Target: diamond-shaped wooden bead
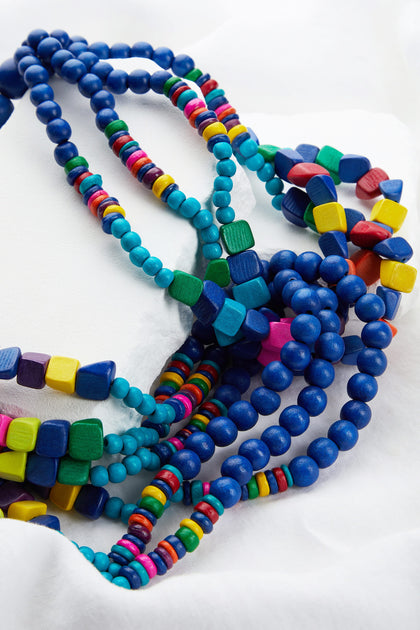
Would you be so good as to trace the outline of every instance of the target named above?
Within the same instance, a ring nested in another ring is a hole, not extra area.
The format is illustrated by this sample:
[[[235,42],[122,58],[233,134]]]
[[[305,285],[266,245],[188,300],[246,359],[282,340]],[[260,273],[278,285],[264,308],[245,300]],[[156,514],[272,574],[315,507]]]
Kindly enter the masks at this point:
[[[176,270],[175,269],[173,283],[168,287],[168,291],[171,297],[187,305],[192,306],[197,302],[203,289],[203,282],[197,277],[182,271]]]
[[[384,199],[377,202],[373,207],[371,213],[371,221],[376,221],[390,226],[395,231],[400,229],[404,221],[407,214],[407,208],[396,202],[390,199]]]
[[[225,248],[230,255],[236,254],[246,250],[254,246],[255,242],[251,229],[247,221],[243,220],[238,220],[228,224],[222,225],[220,229],[220,234]]]

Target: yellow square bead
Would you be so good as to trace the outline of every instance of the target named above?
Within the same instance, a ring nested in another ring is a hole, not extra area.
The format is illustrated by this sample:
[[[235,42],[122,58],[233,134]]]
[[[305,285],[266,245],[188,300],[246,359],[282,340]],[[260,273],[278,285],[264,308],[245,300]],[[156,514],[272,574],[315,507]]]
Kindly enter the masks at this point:
[[[25,474],[27,459],[27,452],[20,452],[10,451],[8,452],[0,453],[0,478],[12,481],[23,482],[25,479]]]
[[[80,491],[82,486],[68,485],[57,482],[52,488],[50,493],[49,498],[54,504],[60,508],[65,511],[70,511],[73,507],[75,501]]]
[[[347,222],[344,207],[340,204],[336,202],[331,202],[313,207],[313,216],[317,231],[321,234],[332,230],[336,231],[345,232],[347,231]]]
[[[47,505],[43,502],[31,500],[25,501],[19,501],[11,504],[8,509],[8,518],[11,518],[24,521],[28,521],[38,516],[45,515],[47,510]]]
[[[388,199],[384,199],[379,201],[373,206],[370,219],[384,224],[390,226],[395,231],[400,229],[404,221],[407,214],[407,208],[392,200]]]
[[[14,451],[27,452],[34,450],[38,432],[41,422],[38,418],[26,417],[13,419],[9,426],[6,441],[6,446]]]
[[[75,388],[76,373],[81,363],[78,360],[66,357],[56,356],[52,356],[48,364],[45,376],[45,382],[50,387],[70,394],[75,392]]]
[[[397,291],[409,293],[414,287],[416,279],[417,271],[413,266],[399,262],[390,260],[382,260],[380,267],[380,281],[383,286]]]

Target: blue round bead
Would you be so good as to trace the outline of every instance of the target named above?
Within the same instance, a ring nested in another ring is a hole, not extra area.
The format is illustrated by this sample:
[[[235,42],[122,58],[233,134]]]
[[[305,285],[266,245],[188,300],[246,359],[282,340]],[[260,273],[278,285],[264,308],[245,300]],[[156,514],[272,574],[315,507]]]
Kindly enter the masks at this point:
[[[59,40],[53,37],[46,37],[38,44],[37,49],[37,55],[43,60],[48,62],[51,58],[54,53],[62,48],[62,46]]]
[[[261,439],[268,447],[271,455],[275,456],[284,454],[290,448],[291,442],[291,437],[289,432],[282,426],[273,425],[266,428],[262,434]]]
[[[293,280],[302,280],[302,278],[298,272],[289,268],[285,268],[287,269],[282,269],[275,274],[273,281],[275,289],[280,296],[286,284]],[[270,264],[271,267],[271,261]]]
[[[322,261],[319,267],[319,271],[321,278],[330,284],[335,284],[341,280],[349,271],[349,266],[347,262],[343,257],[335,255],[326,256]]]
[[[173,59],[172,64],[172,69],[175,75],[183,77],[187,74],[194,69],[194,63],[193,59],[189,56],[185,54],[179,54]]]
[[[241,399],[241,393],[238,388],[232,385],[222,385],[215,389],[214,395],[214,399],[215,398],[219,400],[229,409],[231,405]]]
[[[362,330],[361,337],[364,344],[369,347],[382,349],[388,347],[392,340],[392,333],[391,329],[385,321],[374,321],[366,324],[365,325]]]
[[[281,298],[285,306],[290,306],[292,298],[296,291],[303,288],[307,288],[307,283],[302,280],[291,280],[286,283],[281,292]]]
[[[340,419],[345,420],[352,422],[359,430],[365,427],[370,422],[372,413],[370,407],[364,402],[356,400],[351,400],[346,403],[343,406],[340,413]]]
[[[222,504],[224,508],[229,508],[236,504],[241,499],[241,487],[236,480],[226,477],[221,477],[211,482],[210,489],[210,493],[216,497]]]
[[[228,416],[234,423],[239,431],[245,431],[255,426],[258,420],[258,413],[250,402],[241,400],[233,403],[228,410]]]
[[[99,59],[99,57],[95,54],[91,52],[85,51],[87,52],[82,52],[78,57],[79,61],[83,63],[85,67],[88,72],[94,64],[98,63]]]
[[[279,408],[281,401],[280,396],[274,391],[266,387],[258,387],[252,392],[250,400],[252,405],[259,414],[264,415],[269,415],[275,412]]]
[[[165,70],[171,67],[172,62],[174,58],[174,54],[169,48],[165,47],[160,47],[155,49],[152,56],[153,61]]]
[[[330,289],[326,287],[316,287],[316,291],[321,303],[321,309],[329,309],[336,312],[338,305],[338,300],[336,294]]]
[[[150,89],[150,73],[144,70],[140,69],[136,69],[129,74],[128,79],[128,87],[133,93],[138,94],[143,94],[147,93]]]
[[[46,100],[41,103],[36,109],[36,115],[39,121],[44,124],[48,124],[52,120],[56,118],[60,118],[62,113],[61,107],[54,101],[50,100]]]
[[[354,375],[348,380],[347,389],[348,395],[353,399],[367,402],[373,399],[377,393],[378,387],[376,380],[372,375],[359,373]]]
[[[110,49],[110,57],[113,58],[129,58],[131,55],[131,51],[130,46],[124,43],[120,42],[113,44]]]
[[[355,313],[361,321],[367,322],[379,319],[385,315],[385,305],[382,299],[378,295],[372,294],[367,294],[360,297],[355,304]]]
[[[355,425],[351,422],[344,420],[340,420],[333,423],[328,430],[328,438],[334,442],[335,442],[339,449],[343,451],[349,450],[354,447],[358,439],[358,431]]]
[[[194,363],[200,361],[203,355],[203,344],[192,336],[188,336],[186,340],[178,350],[178,352],[183,353],[189,357]]]
[[[305,370],[304,376],[306,381],[311,385],[326,388],[333,383],[335,375],[335,371],[331,363],[323,359],[313,359]]]
[[[28,45],[34,49],[36,49],[39,43],[44,39],[48,37],[48,32],[42,29],[33,29],[29,34],[27,38],[27,41]]]
[[[352,275],[348,275],[339,280],[336,287],[336,294],[339,300],[345,305],[350,306],[356,303],[359,298],[367,292],[366,284],[360,276]]]
[[[90,102],[90,105],[92,110],[96,113],[105,108],[113,109],[115,106],[115,101],[114,96],[107,90],[101,89],[92,95]]]
[[[200,471],[201,467],[201,462],[199,457],[196,453],[191,450],[185,448],[173,454],[171,458],[169,463],[180,471],[184,479],[187,480],[192,479],[198,475]]]
[[[235,440],[238,434],[238,430],[234,422],[226,417],[221,416],[211,419],[207,426],[207,432],[214,441],[217,446],[226,446],[232,444]]]
[[[30,99],[33,105],[37,106],[46,100],[53,100],[54,96],[54,93],[51,87],[45,83],[41,83],[43,84],[38,84],[34,86],[31,90]]]
[[[136,57],[147,58],[151,59],[153,54],[153,47],[149,43],[145,42],[136,42],[131,48],[131,56]]]
[[[49,75],[47,70],[40,65],[34,64],[26,69],[23,76],[25,82],[28,87],[32,87],[38,84],[43,84],[49,81]]]
[[[320,468],[324,468],[328,467],[334,463],[338,456],[339,450],[335,442],[328,438],[320,437],[311,442],[307,450],[307,454],[315,461]]]
[[[385,372],[387,365],[387,360],[386,356],[382,350],[377,348],[364,348],[359,353],[357,357],[357,366],[360,372],[375,376],[379,376]]]
[[[221,469],[222,476],[233,478],[241,487],[251,479],[253,472],[253,467],[248,457],[241,455],[234,455],[227,458],[223,463]]]
[[[222,384],[232,385],[238,389],[241,394],[245,393],[249,387],[251,379],[247,371],[243,368],[228,368],[224,373],[222,379]]]
[[[287,389],[290,385],[293,379],[293,372],[286,367],[281,361],[271,361],[263,370],[261,376],[263,384],[268,388],[277,392]]]
[[[84,75],[81,79],[78,84],[78,88],[81,94],[86,97],[90,98],[96,93],[101,90],[102,86],[102,82],[94,73],[89,73]]]
[[[254,471],[259,470],[265,467],[269,461],[270,457],[270,450],[264,441],[257,439],[248,439],[242,443],[238,451],[239,455],[248,459],[250,462]]]
[[[51,141],[58,144],[64,141],[69,139],[71,135],[71,128],[69,124],[63,119],[59,118],[55,118],[48,123],[46,127],[46,131],[48,136]]]
[[[299,372],[305,369],[309,364],[311,360],[311,354],[309,349],[306,345],[296,341],[288,341],[283,346],[280,353],[281,361],[291,370],[295,372]]]
[[[213,456],[215,449],[215,444],[209,433],[199,433],[195,433],[191,435],[186,439],[184,444],[185,448],[195,452],[199,457],[202,462],[206,462]]]
[[[108,124],[113,121],[118,119],[118,115],[116,111],[110,108],[104,108],[97,113],[95,121],[97,126],[99,130],[104,131]]]
[[[302,407],[298,405],[292,405],[285,408],[280,414],[279,421],[280,426],[287,430],[292,436],[298,436],[305,432],[309,425],[310,419],[308,412]]]
[[[305,312],[296,316],[291,323],[290,331],[295,340],[308,344],[314,343],[321,333],[321,325],[318,318]]]
[[[68,83],[73,84],[77,83],[87,72],[86,67],[83,62],[77,59],[69,59],[62,64],[60,71],[60,76],[68,82]]]
[[[291,299],[291,307],[296,314],[302,313],[306,313],[317,314],[321,309],[321,304],[320,300],[316,291],[308,287],[309,288],[303,288],[296,291]]]
[[[126,71],[119,69],[115,69],[110,72],[107,77],[106,81],[106,85],[109,90],[116,94],[122,94],[126,92],[128,88],[128,74]]]
[[[339,333],[341,327],[341,323],[340,319],[337,314],[333,311],[328,309],[322,309],[316,316],[320,323],[322,333],[331,332],[335,333]]]
[[[299,272],[303,280],[307,282],[312,282],[319,277],[319,269],[322,259],[320,255],[314,252],[307,251],[297,256],[294,262],[294,269]]]
[[[333,362],[338,362],[343,356],[345,349],[344,341],[337,333],[331,332],[327,332],[321,334],[316,343],[315,347],[316,351],[320,358]]]
[[[325,410],[327,403],[327,396],[324,391],[320,387],[314,386],[309,386],[302,389],[298,396],[298,405],[302,406],[307,411],[310,416],[316,416],[320,414]]]
[[[113,67],[108,63],[104,61],[100,61],[96,63],[90,68],[91,72],[98,76],[100,78],[102,82],[105,82],[108,75],[113,69]]]
[[[89,45],[88,50],[93,53],[97,55],[100,59],[108,59],[109,57],[109,46],[104,42],[102,42],[98,41],[100,42],[95,42]]]
[[[289,469],[293,479],[294,484],[299,487],[306,487],[311,485],[319,478],[319,467],[315,460],[307,456],[300,456],[293,459],[289,464]]]

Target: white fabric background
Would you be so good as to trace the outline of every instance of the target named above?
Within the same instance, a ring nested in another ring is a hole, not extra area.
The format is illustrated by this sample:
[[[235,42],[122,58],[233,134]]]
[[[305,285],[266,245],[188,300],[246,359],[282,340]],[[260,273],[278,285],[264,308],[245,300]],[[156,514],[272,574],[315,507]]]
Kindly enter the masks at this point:
[[[0,616],[5,628],[198,628],[371,629],[418,628],[420,622],[419,589],[420,535],[418,381],[418,304],[414,293],[406,297],[397,324],[400,332],[387,352],[390,367],[379,380],[379,394],[373,402],[373,421],[360,435],[358,447],[345,454],[311,488],[236,506],[227,513],[195,552],[147,588],[133,593],[108,585],[65,538],[49,530],[6,519],[0,523]],[[57,3],[1,0],[0,60],[8,58],[33,27],[62,28],[93,41],[146,41],[192,55],[199,67],[217,79],[232,103],[263,142],[292,147],[302,142],[333,145],[344,152],[363,153],[392,176],[405,179],[403,200],[410,213],[402,232],[418,250],[418,167],[420,63],[420,12],[418,2],[367,0],[302,2],[162,2],[85,2]],[[114,239],[106,236],[69,186],[52,158],[52,148],[26,95],[0,134],[0,219],[2,347],[17,344],[24,350],[77,357],[83,364],[110,358],[117,362],[118,374],[147,391],[192,324],[187,310],[170,301],[133,267]],[[74,139],[94,172],[102,173],[107,191],[117,196],[147,247],[170,267],[199,271],[195,230],[154,200],[119,164],[96,129],[86,100],[75,89],[57,82],[56,95],[74,131]],[[185,191],[207,202],[215,166],[203,143],[168,101],[153,94],[142,97],[127,94],[117,100],[117,109],[143,147],[162,168],[173,175]],[[119,431],[137,422],[118,402],[90,403],[52,391],[31,391],[3,381],[0,393],[1,412],[51,418],[102,417],[106,432]],[[270,205],[261,185],[238,169],[232,203],[240,216],[250,219],[259,253],[267,256],[284,247],[301,251],[317,248],[315,235],[291,227]],[[91,524],[80,517],[60,514],[63,530],[69,538],[106,552],[122,533],[124,526],[102,519]],[[310,438],[324,434],[346,397],[345,386],[350,370],[338,369],[326,412],[311,423]],[[159,523],[154,542],[175,531],[188,509],[175,505]],[[215,478],[226,454],[221,452],[202,470],[202,478]],[[145,481],[131,480],[121,497],[135,501]],[[295,443],[291,456],[304,452],[307,437]],[[262,420],[253,435],[277,420],[276,416]],[[297,388],[283,397],[283,405],[295,402]],[[131,69],[144,62],[136,59],[120,66]],[[340,199],[360,208],[346,192]]]

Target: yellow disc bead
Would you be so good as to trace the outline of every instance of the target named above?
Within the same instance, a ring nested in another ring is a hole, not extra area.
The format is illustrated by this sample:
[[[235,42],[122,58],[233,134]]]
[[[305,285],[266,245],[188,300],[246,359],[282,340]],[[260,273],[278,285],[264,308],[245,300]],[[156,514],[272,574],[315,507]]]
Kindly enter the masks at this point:
[[[6,441],[6,446],[13,451],[26,452],[34,450],[38,432],[41,422],[38,418],[22,417],[24,418],[16,418],[10,423],[7,434]]]
[[[206,127],[203,132],[202,136],[205,141],[208,142],[208,140],[212,137],[216,135],[222,134],[226,134],[227,133],[226,128],[222,123],[218,122],[214,122]]]
[[[388,199],[384,199],[377,202],[372,208],[370,220],[379,222],[389,226],[395,231],[400,229],[404,221],[407,214],[407,208],[392,200]]]
[[[114,204],[109,206],[108,206],[103,213],[103,217],[107,216],[107,215],[115,212],[120,213],[124,218],[126,215],[125,211],[121,206]]]
[[[39,501],[29,500],[24,501],[20,501],[13,503],[9,506],[8,513],[8,518],[11,518],[24,521],[28,521],[38,516],[45,515],[47,510],[47,504]]]
[[[65,511],[70,511],[73,507],[75,501],[80,491],[82,486],[71,485],[63,484],[57,482],[52,488],[50,493],[49,498],[56,506]]]
[[[417,271],[415,267],[404,263],[390,260],[382,260],[380,264],[380,281],[383,286],[397,291],[409,293],[413,290],[416,281]]]
[[[209,392],[212,388],[213,387],[210,381],[205,375],[201,374],[193,374],[187,381],[187,382],[191,381],[193,379],[201,380],[208,386],[209,390]]]
[[[197,413],[198,414],[194,414],[194,415],[191,419],[199,420],[201,422],[207,426],[207,425],[210,421],[210,419],[202,415]]]
[[[160,379],[160,383],[164,382],[165,381],[170,381],[176,384],[180,387],[185,383],[184,379],[178,374],[174,372],[165,372],[161,375]]]
[[[269,495],[270,494],[270,490],[268,482],[264,473],[264,472],[260,471],[258,472],[257,472],[255,476],[257,483],[259,492],[259,496],[264,497]]]
[[[0,478],[12,481],[23,482],[25,479],[25,475],[27,459],[27,453],[25,452],[10,451],[8,452],[0,453]]]
[[[142,498],[148,496],[153,498],[160,502],[162,505],[166,505],[167,500],[166,496],[163,491],[158,488],[154,486],[149,485],[144,488],[141,494]]]
[[[164,191],[167,187],[175,182],[174,178],[167,174],[163,174],[155,180],[152,187],[152,191],[154,195],[158,198],[160,198]]]
[[[344,207],[340,204],[336,202],[330,202],[319,206],[315,206],[313,210],[313,216],[317,231],[321,234],[332,230],[336,231],[345,232],[347,231],[347,222]]]
[[[202,539],[204,534],[203,530],[196,522],[189,518],[186,518],[181,521],[180,526],[181,527],[186,527],[193,531],[198,537],[200,540]]]
[[[245,125],[240,124],[233,127],[227,132],[227,134],[231,142],[240,134],[242,133],[246,133],[248,131]]]
[[[49,361],[45,376],[45,381],[48,386],[54,389],[70,394],[74,393],[75,390],[76,374],[80,366],[80,362],[76,359],[59,356],[52,356]]]

